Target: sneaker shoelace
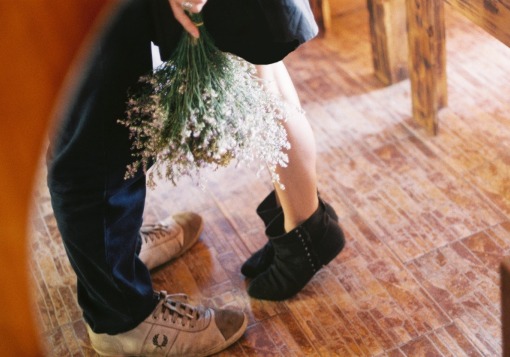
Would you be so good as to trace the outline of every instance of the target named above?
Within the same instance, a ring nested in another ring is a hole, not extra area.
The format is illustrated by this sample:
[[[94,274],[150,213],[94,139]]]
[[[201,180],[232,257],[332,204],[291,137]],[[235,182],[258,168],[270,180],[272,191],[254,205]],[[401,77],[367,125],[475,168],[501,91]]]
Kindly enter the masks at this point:
[[[163,321],[170,321],[174,324],[179,321],[184,328],[187,324],[191,328],[195,327],[197,322],[200,318],[200,312],[198,307],[187,304],[188,296],[184,294],[166,294],[166,292],[160,292],[160,299],[163,299],[163,302],[160,306],[160,308],[154,311],[153,318],[157,319],[162,316]]]
[[[140,230],[140,234],[144,243],[149,243],[149,242],[158,240],[163,237],[170,232],[173,233],[174,230],[172,226],[158,223],[159,224],[146,225],[142,226]]]

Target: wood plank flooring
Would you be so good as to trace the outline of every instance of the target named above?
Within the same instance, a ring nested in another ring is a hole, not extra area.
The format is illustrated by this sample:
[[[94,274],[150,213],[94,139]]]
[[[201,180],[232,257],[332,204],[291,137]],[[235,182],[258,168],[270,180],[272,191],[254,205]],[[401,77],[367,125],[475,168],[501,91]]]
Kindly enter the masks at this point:
[[[335,19],[333,33],[306,44],[286,60],[316,135],[318,148],[318,169],[321,195],[338,211],[348,239],[347,246],[338,258],[321,270],[301,293],[286,302],[263,302],[250,299],[244,291],[247,283],[238,269],[245,259],[265,243],[262,224],[255,214],[255,207],[271,188],[268,177],[256,177],[256,169],[235,167],[204,174],[207,179],[202,190],[189,180],[183,180],[178,187],[163,183],[147,197],[146,221],[154,221],[181,210],[192,210],[204,215],[205,227],[201,240],[188,253],[153,274],[155,287],[172,292],[185,292],[198,302],[242,308],[250,317],[249,326],[244,338],[219,356],[496,356],[502,354],[498,268],[501,258],[510,252],[510,50],[447,8],[447,33],[449,106],[441,113],[440,132],[435,138],[427,135],[411,119],[409,80],[384,88],[373,75],[366,10],[356,11]],[[67,261],[52,213],[42,173],[41,180],[34,193],[33,236],[30,247],[34,257],[30,271],[34,279],[34,306],[50,356],[93,356],[76,300],[75,277]]]

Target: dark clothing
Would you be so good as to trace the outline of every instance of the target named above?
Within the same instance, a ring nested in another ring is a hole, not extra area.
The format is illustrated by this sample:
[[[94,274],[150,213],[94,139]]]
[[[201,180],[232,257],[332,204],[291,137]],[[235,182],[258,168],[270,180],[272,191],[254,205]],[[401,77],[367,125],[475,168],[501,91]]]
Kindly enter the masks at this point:
[[[67,253],[78,278],[78,299],[86,321],[95,332],[114,334],[132,329],[147,317],[156,305],[150,276],[146,267],[138,258],[136,253],[140,246],[139,236],[145,197],[145,177],[142,173],[130,180],[124,180],[126,165],[132,160],[128,129],[116,122],[124,116],[127,88],[135,86],[139,77],[153,69],[150,44],[152,31],[150,9],[146,0],[122,1],[121,7],[111,20],[104,33],[94,47],[76,92],[64,111],[62,123],[51,145],[48,164],[48,183],[54,212]]]
[[[127,164],[132,161],[129,130],[116,122],[124,116],[128,88],[135,88],[139,77],[152,70],[151,40],[166,49],[170,48],[161,42],[161,20],[169,21],[165,31],[175,45],[181,31],[170,10],[167,0],[124,0],[95,45],[72,98],[62,113],[62,123],[51,143],[48,158],[48,181],[54,213],[70,261],[77,275],[78,300],[86,321],[96,333],[115,334],[133,329],[152,312],[156,304],[149,272],[138,256],[141,245],[139,233],[145,201],[145,176],[141,173],[129,180],[124,179]],[[241,55],[243,51],[255,58],[254,62],[267,62],[281,59],[299,44],[314,34],[312,27],[300,37],[294,37],[293,33],[274,29],[274,16],[284,18],[292,15],[293,11],[283,14],[263,13],[259,7],[236,9],[234,5],[245,0],[209,0],[204,11],[205,20],[211,23],[211,33],[215,35],[221,48],[234,51]],[[158,18],[153,6],[157,3],[166,5],[166,17]],[[288,22],[304,28],[309,21],[300,15]],[[230,35],[230,19],[239,30],[246,24],[246,31]],[[267,19],[261,26],[260,33],[256,33],[257,20]],[[263,3],[278,0],[259,0]]]
[[[220,50],[237,55],[254,64],[267,64],[277,62],[281,60],[300,45],[316,36],[319,31],[310,8],[308,0],[209,0],[204,7],[202,12],[205,27]],[[160,48],[162,60],[167,60],[170,56],[176,45],[182,31],[182,26],[174,19],[167,0],[151,0],[155,21],[155,42]]]

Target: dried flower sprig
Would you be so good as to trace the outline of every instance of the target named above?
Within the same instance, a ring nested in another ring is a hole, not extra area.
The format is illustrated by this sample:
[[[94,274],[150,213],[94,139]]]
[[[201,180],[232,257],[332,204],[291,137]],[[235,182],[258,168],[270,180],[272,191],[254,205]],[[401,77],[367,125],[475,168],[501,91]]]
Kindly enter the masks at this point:
[[[182,176],[198,176],[200,168],[226,166],[233,160],[243,163],[257,161],[268,166],[274,182],[280,183],[276,170],[277,166],[285,167],[289,161],[285,150],[291,149],[283,123],[287,111],[281,99],[267,91],[256,75],[254,66],[233,55],[221,52],[214,45],[204,26],[200,26],[200,38],[196,39],[184,33],[171,59],[157,68],[150,74],[141,78],[139,90],[131,94],[127,103],[126,118],[118,121],[129,128],[133,144],[134,162],[127,167],[126,178],[132,177],[139,169],[147,173],[149,187],[155,185],[154,175],[171,180],[174,184]],[[195,23],[202,22],[199,14],[190,14]]]

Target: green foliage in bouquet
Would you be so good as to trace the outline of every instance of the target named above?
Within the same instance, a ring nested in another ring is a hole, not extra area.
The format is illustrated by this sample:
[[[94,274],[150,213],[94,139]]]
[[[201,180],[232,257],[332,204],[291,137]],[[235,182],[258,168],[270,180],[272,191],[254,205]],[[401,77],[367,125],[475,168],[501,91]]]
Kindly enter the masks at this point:
[[[218,50],[202,24],[200,14],[190,14],[191,19],[200,27],[200,39],[195,39],[185,31],[171,59],[158,67],[150,74],[140,78],[140,87],[130,95],[127,104],[126,118],[118,121],[129,128],[133,144],[134,162],[127,167],[126,178],[131,177],[140,169],[147,173],[149,185],[155,185],[154,174],[161,178],[167,178],[175,184],[177,179],[185,175],[191,176],[198,175],[201,168],[226,166],[234,159],[239,162],[260,161],[268,166],[275,182],[280,182],[275,170],[277,166],[286,166],[288,157],[283,150],[290,148],[282,122],[286,111],[283,101],[267,91],[256,75],[254,66],[237,57]]]

